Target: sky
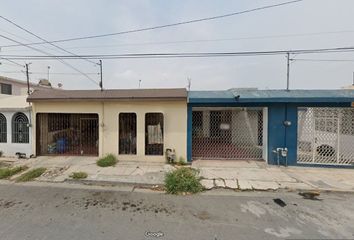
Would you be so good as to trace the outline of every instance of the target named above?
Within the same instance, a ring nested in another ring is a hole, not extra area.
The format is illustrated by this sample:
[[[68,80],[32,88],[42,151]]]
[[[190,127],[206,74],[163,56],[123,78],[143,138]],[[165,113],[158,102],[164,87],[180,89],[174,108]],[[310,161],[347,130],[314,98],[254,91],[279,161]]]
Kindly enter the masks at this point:
[[[282,50],[346,47],[354,47],[354,0],[305,0],[298,3],[230,17],[168,28],[116,36],[86,40],[58,43],[59,46],[76,54],[168,53],[191,52],[225,52]],[[226,14],[283,2],[288,0],[169,0],[50,0],[0,0],[0,14],[47,40],[52,40],[102,34],[167,24],[201,18]],[[220,90],[232,88],[284,89],[286,85],[286,56],[253,56],[245,57],[194,58],[158,59],[120,59],[103,61],[103,75],[104,89],[138,88],[141,79],[141,88],[163,88],[186,87],[191,78],[191,90]],[[354,62],[328,62],[318,61],[312,62],[299,60],[290,62],[290,89],[334,89],[350,85],[353,80]],[[61,83],[65,89],[98,89],[97,85],[71,68],[56,60],[30,60],[30,80],[37,83],[39,78],[47,78],[47,69],[50,65],[49,78],[54,86]],[[0,18],[0,34],[24,43],[37,42],[36,38],[8,23]],[[354,60],[354,52],[342,53],[299,54],[291,57],[295,59]],[[95,64],[79,59],[66,61],[79,70],[88,74],[94,81],[99,81],[99,67]],[[0,75],[18,79],[25,80],[24,68],[1,59]],[[34,50],[21,46],[9,48],[1,48],[0,55],[43,55]],[[36,46],[43,51],[58,55],[68,55],[50,45]],[[0,37],[0,47],[13,42]],[[24,60],[17,60],[21,64],[25,64]]]

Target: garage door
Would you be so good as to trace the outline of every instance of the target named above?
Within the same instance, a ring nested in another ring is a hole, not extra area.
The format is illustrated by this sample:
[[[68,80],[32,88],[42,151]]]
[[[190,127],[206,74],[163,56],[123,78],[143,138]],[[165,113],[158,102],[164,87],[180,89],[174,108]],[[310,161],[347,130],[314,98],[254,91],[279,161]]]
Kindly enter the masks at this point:
[[[263,137],[263,112],[262,108],[193,108],[192,115],[192,158],[194,159],[262,159]]]
[[[36,140],[37,138],[36,147],[37,155],[91,155],[95,156],[98,155],[98,136],[99,132],[98,121],[98,114],[75,114],[53,113],[37,113],[36,132]]]

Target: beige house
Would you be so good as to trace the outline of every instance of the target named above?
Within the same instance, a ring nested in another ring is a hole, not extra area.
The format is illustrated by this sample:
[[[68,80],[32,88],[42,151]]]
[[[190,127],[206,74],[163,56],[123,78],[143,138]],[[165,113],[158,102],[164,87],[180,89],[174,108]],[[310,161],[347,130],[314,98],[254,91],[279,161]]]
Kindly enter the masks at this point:
[[[139,89],[135,90],[37,90],[27,98],[32,103],[33,115],[33,135],[35,139],[33,143],[33,151],[37,155],[86,155],[101,156],[111,153],[116,154],[121,161],[156,161],[161,162],[165,161],[165,149],[174,149],[178,158],[182,157],[186,160],[187,142],[187,91],[183,89]]]

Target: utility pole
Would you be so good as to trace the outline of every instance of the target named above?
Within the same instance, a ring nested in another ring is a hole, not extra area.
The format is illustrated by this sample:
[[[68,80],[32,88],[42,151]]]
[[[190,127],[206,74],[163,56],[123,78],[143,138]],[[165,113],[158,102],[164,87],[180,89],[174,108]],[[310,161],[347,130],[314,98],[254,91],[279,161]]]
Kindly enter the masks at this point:
[[[139,79],[138,89],[139,88],[140,90],[141,85],[141,81],[143,80]]]
[[[101,89],[102,92],[103,90],[103,82],[102,67],[102,60],[99,60],[99,64],[98,64],[100,67],[100,81],[99,85]]]
[[[289,91],[290,79],[290,54],[291,53],[287,52],[287,81],[286,90]]]
[[[27,92],[29,96],[30,94],[30,89],[29,74],[29,67],[30,63],[28,64],[27,62],[25,65],[26,71],[27,85],[27,89],[28,87]]]
[[[354,86],[354,71],[353,73],[353,77],[352,86]]]

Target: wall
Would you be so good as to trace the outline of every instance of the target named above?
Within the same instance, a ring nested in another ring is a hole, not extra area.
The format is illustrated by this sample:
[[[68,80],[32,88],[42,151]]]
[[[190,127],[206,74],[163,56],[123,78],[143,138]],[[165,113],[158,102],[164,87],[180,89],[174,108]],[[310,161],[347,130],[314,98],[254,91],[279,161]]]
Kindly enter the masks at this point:
[[[12,143],[12,118],[15,113],[20,112],[24,113],[31,122],[30,110],[25,110],[27,111],[16,111],[18,112],[12,111],[5,111],[7,112],[1,111],[1,113],[6,117],[7,123],[7,143],[0,143],[0,150],[2,151],[4,156],[11,157],[15,157],[15,153],[18,152],[25,153],[28,158],[33,152],[32,151],[32,128],[30,125],[29,134],[29,143]]]
[[[165,156],[145,156],[145,113],[152,112],[159,112],[164,114],[164,149],[168,148],[172,148],[176,150],[177,158],[182,157],[186,160],[187,132],[187,105],[186,101],[119,101],[114,102],[37,102],[33,104],[33,113],[97,113],[99,116],[100,129],[99,127],[99,155],[102,156],[109,153],[117,154],[120,161],[148,161],[165,162]],[[118,155],[118,136],[119,131],[118,118],[120,112],[135,112],[137,115],[137,155]],[[35,144],[33,144],[33,152],[35,149]],[[34,117],[33,123],[36,122]]]

